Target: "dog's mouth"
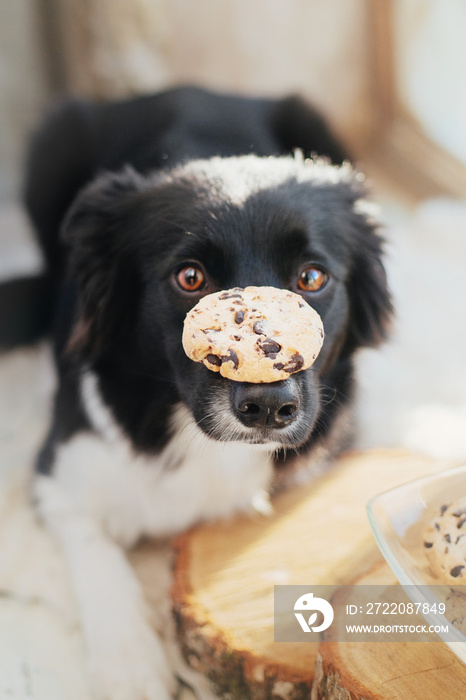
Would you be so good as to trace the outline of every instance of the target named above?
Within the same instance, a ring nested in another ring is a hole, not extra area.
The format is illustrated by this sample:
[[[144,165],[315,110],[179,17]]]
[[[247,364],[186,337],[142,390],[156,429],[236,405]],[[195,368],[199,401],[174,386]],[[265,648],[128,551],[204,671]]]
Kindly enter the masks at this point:
[[[208,427],[207,434],[213,439],[223,442],[236,442],[240,441],[252,445],[261,446],[267,450],[274,450],[288,448],[295,449],[304,443],[312,430],[313,422],[306,420],[302,417],[296,419],[293,424],[284,428],[252,427],[247,427],[242,424],[230,413],[223,415],[218,413],[214,424]]]

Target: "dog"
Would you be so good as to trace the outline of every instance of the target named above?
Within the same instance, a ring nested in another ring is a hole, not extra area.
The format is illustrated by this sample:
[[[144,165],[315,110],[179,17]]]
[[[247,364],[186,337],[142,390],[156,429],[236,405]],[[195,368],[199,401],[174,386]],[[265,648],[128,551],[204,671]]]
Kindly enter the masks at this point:
[[[79,606],[96,695],[106,700],[169,700],[173,691],[173,680],[160,641],[147,622],[142,594],[123,552],[143,536],[168,537],[204,520],[226,517],[238,511],[265,508],[267,495],[320,470],[351,442],[351,407],[354,393],[353,356],[360,347],[378,345],[385,337],[393,309],[382,262],[383,244],[361,177],[345,160],[345,153],[320,115],[300,98],[266,99],[219,94],[191,86],[119,102],[97,103],[68,99],[54,106],[32,140],[26,171],[26,204],[46,259],[46,272],[40,277],[0,287],[0,308],[5,309],[0,338],[9,347],[51,333],[59,378],[50,430],[37,462],[34,491],[38,513],[64,549]],[[323,348],[314,365],[271,384],[234,383],[186,357],[181,342],[184,316],[203,296],[215,291],[250,285],[279,287],[297,293],[321,315],[326,333]],[[30,325],[19,323],[27,308],[34,311]]]

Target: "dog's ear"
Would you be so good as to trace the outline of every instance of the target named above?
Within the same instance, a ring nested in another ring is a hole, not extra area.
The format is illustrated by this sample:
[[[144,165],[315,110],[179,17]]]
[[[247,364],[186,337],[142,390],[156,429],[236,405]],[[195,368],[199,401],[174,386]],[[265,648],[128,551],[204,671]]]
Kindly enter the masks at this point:
[[[383,239],[378,232],[379,225],[371,209],[364,197],[355,201],[351,222],[353,230],[353,252],[351,266],[347,284],[350,309],[350,316],[347,336],[343,352],[349,355],[359,347],[379,345],[387,336],[393,315],[393,307],[385,270],[383,264]]]
[[[284,153],[292,153],[297,149],[301,150],[305,158],[309,158],[315,155],[326,156],[335,164],[340,164],[345,160],[349,159],[346,149],[342,146],[325,119],[317,110],[300,97],[292,95],[277,102],[272,113],[272,129]]]
[[[76,285],[77,299],[76,315],[66,347],[68,352],[78,352],[88,359],[96,359],[127,331],[139,292],[133,252],[135,200],[137,195],[146,185],[146,180],[129,167],[117,174],[103,174],[80,193],[72,205],[64,221],[61,234],[64,242],[69,248],[69,280],[72,285]]]

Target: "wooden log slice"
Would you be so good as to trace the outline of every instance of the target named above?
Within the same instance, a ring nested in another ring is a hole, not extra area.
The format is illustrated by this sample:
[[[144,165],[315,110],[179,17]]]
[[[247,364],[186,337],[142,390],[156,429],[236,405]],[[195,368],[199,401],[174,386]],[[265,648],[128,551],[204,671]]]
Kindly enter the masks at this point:
[[[339,643],[333,639],[334,633],[329,631],[325,641],[320,644],[316,662],[312,700],[459,700],[466,697],[466,668],[455,656],[446,644],[440,642],[408,643],[402,642],[390,643],[378,642],[374,643],[352,642]],[[392,571],[385,562],[380,562],[368,573],[355,579],[352,583],[363,585],[395,585],[397,581]]]
[[[318,650],[317,643],[274,643],[273,614],[274,584],[341,584],[350,582],[382,560],[371,533],[365,511],[366,503],[373,495],[412,479],[452,466],[402,451],[374,451],[346,454],[325,476],[314,482],[280,495],[274,501],[274,514],[270,517],[238,517],[230,521],[197,527],[175,541],[177,553],[172,594],[179,639],[187,662],[210,677],[219,696],[231,700],[309,700]],[[355,665],[355,674],[364,684],[365,668],[349,657],[348,662]],[[319,673],[328,673],[332,662],[322,655],[318,663],[326,664]]]

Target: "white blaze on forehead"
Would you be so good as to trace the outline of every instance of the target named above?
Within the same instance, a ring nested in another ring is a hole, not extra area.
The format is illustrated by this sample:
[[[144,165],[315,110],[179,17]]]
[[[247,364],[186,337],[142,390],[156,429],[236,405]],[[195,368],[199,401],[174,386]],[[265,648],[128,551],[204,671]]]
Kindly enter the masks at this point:
[[[193,161],[174,169],[168,177],[174,178],[193,175],[208,186],[210,195],[215,192],[221,199],[236,205],[242,205],[251,196],[262,190],[277,187],[290,180],[299,183],[307,183],[314,185],[361,182],[361,176],[347,163],[337,167],[324,158],[305,159],[299,151],[295,156],[261,157],[249,155],[225,158],[215,157],[208,160]]]

